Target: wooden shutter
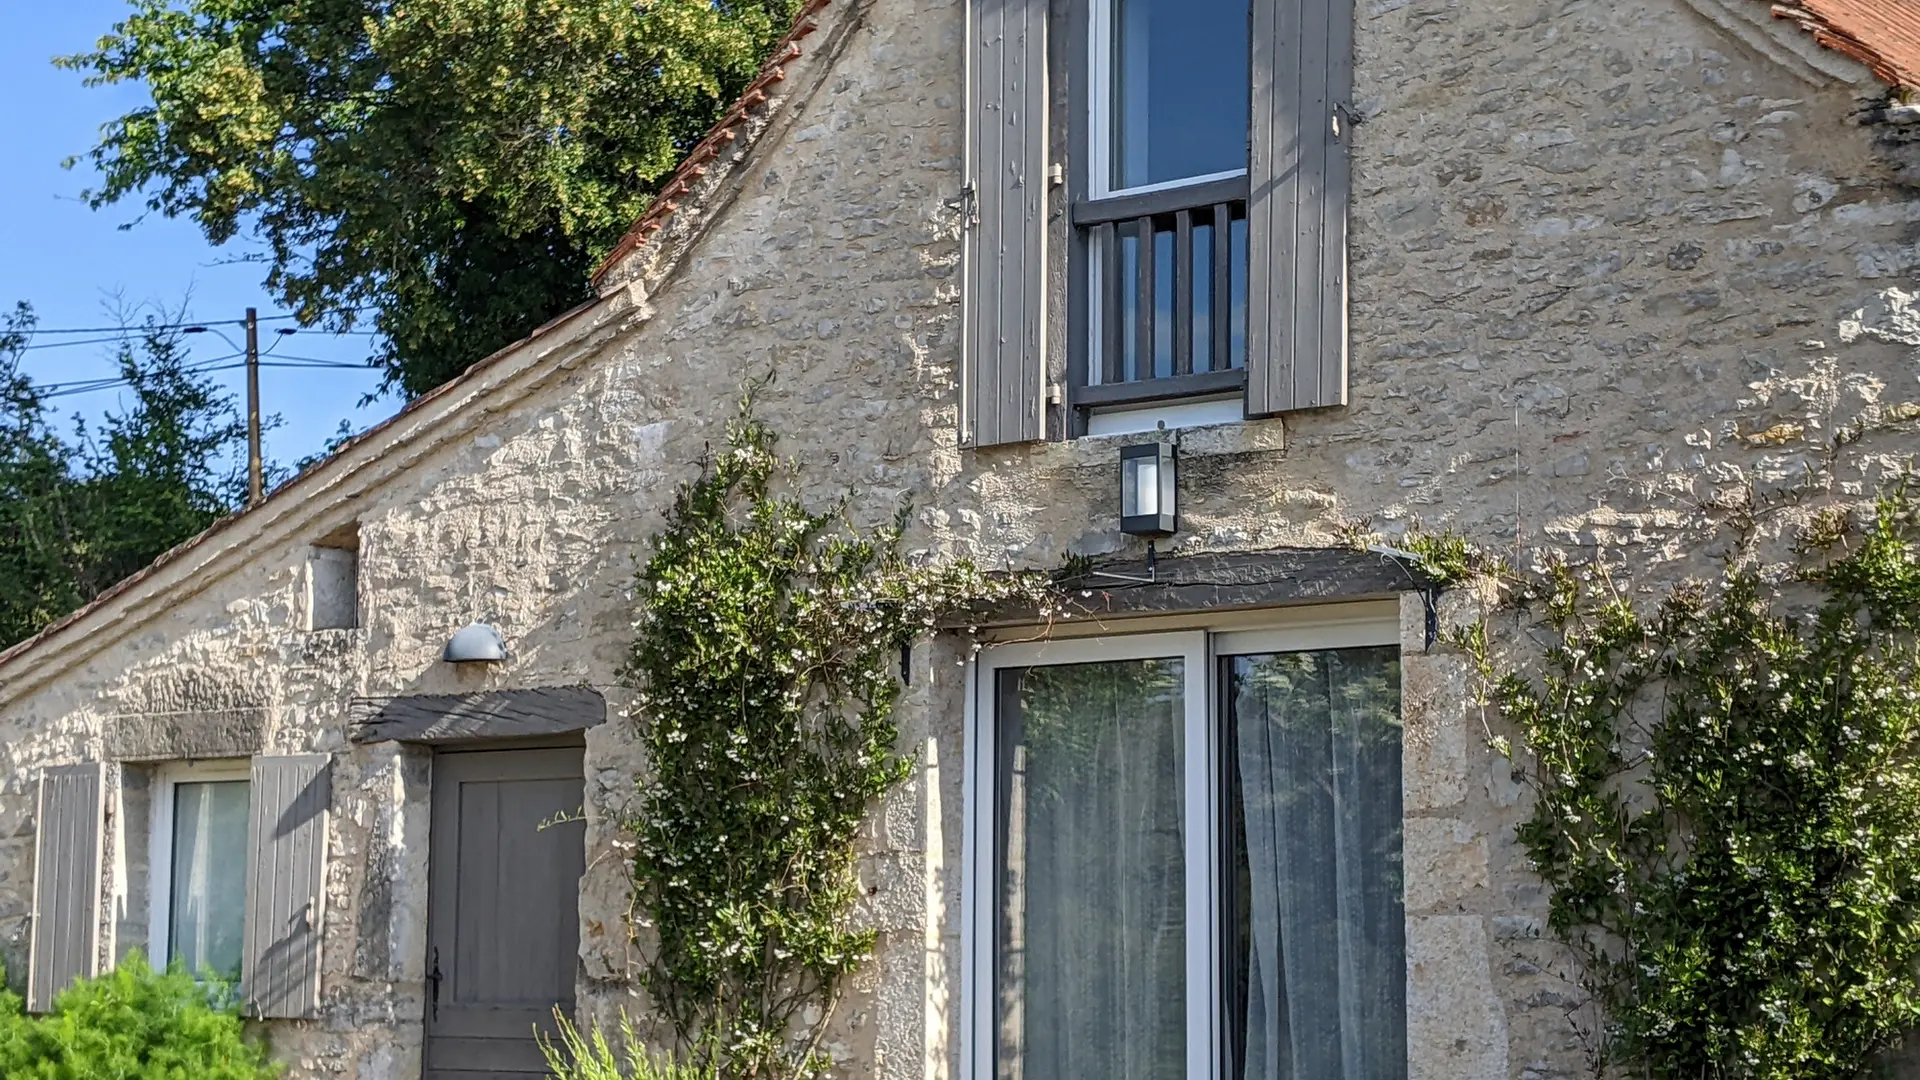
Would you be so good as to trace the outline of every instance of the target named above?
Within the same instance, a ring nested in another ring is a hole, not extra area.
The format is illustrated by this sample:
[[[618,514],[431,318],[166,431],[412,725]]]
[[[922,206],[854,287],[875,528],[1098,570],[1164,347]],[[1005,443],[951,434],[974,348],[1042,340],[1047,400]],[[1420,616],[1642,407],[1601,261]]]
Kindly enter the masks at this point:
[[[34,900],[26,1007],[35,1013],[50,1010],[55,997],[75,980],[98,973],[100,870],[105,808],[104,764],[91,763],[47,768],[40,778],[35,851]]]
[[[1248,326],[1247,330],[1248,412],[1259,415],[1347,403],[1347,218],[1349,206],[1353,21],[1353,0],[1252,0]]]
[[[963,328],[960,420],[962,445],[985,446],[1043,439],[1047,113],[1046,88],[1046,0],[968,0],[967,185],[971,197],[963,201]]]
[[[263,1018],[311,1018],[319,1015],[320,959],[325,893],[324,873],[330,795],[328,754],[254,758],[251,769],[249,855],[241,995],[251,1015]]]

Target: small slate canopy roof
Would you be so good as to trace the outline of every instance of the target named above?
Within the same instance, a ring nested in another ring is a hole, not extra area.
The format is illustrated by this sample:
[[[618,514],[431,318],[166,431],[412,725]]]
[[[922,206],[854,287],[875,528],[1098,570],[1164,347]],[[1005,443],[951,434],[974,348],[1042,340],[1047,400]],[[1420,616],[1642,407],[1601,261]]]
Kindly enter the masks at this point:
[[[1920,90],[1920,0],[1801,0],[1794,4],[1777,3],[1772,6],[1776,17],[1793,20],[1814,36],[1819,43],[1861,62],[1886,84],[1910,90]]]

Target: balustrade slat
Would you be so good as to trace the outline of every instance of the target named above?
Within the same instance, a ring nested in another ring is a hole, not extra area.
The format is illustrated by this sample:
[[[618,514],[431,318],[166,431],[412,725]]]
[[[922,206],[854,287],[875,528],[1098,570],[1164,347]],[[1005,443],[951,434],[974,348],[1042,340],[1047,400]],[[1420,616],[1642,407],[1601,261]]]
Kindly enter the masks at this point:
[[[1100,381],[1108,384],[1124,381],[1122,332],[1121,245],[1116,226],[1111,222],[1094,227],[1093,242],[1102,260],[1102,270],[1098,284],[1102,294],[1102,323],[1099,328],[1102,371]]]
[[[1192,374],[1193,292],[1193,264],[1192,213],[1181,209],[1175,216],[1173,372],[1176,376]]]
[[[1211,316],[1212,347],[1210,351],[1210,367],[1216,370],[1225,370],[1231,366],[1230,347],[1232,308],[1231,285],[1231,235],[1232,205],[1223,203],[1213,206]]]
[[[1136,234],[1139,239],[1137,263],[1138,270],[1136,322],[1135,326],[1136,352],[1133,379],[1150,379],[1154,374],[1155,264],[1155,248],[1153,222],[1151,217],[1136,218]]]

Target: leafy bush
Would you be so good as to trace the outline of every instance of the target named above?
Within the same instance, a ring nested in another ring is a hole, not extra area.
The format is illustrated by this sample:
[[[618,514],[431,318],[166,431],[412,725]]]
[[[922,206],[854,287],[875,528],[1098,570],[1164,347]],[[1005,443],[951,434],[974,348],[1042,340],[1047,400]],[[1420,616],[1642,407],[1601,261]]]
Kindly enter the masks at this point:
[[[1523,736],[1521,751],[1538,798],[1518,837],[1550,891],[1550,926],[1583,960],[1584,982],[1605,1014],[1601,1054],[1628,1075],[1666,1080],[1851,1080],[1920,1019],[1920,505],[1904,490],[1885,499],[1864,535],[1850,538],[1836,525],[1810,537],[1805,559],[1788,581],[1799,603],[1753,571],[1736,570],[1717,588],[1687,587],[1649,613],[1559,567],[1540,590],[1556,638],[1540,664],[1496,665],[1482,630],[1468,636],[1497,703]]]
[[[615,1050],[600,1029],[585,1036],[563,1015],[556,1011],[560,1039],[557,1045],[542,1034],[540,1042],[552,1080],[714,1080],[715,1072],[648,1052],[633,1030],[630,1020],[623,1014],[619,1025],[620,1043],[626,1049],[624,1054]]]
[[[10,1080],[273,1080],[281,1070],[268,1060],[264,1047],[245,1038],[237,1009],[219,1007],[223,996],[180,970],[156,972],[135,952],[110,973],[75,984],[57,997],[52,1012],[43,1017],[24,1016],[19,998],[0,989],[0,1076]]]
[[[900,652],[947,618],[977,605],[1019,599],[1042,607],[1053,599],[1050,582],[1038,575],[987,576],[968,562],[912,559],[902,549],[905,512],[887,527],[857,529],[838,504],[816,514],[774,488],[794,467],[775,453],[772,430],[752,415],[750,393],[722,451],[711,456],[699,478],[683,486],[638,580],[635,639],[625,674],[638,689],[634,717],[653,773],[640,779],[641,807],[625,825],[633,842],[635,933],[653,939],[642,982],[692,1060],[729,1080],[789,1080],[816,1075],[829,1063],[819,1049],[848,977],[867,957],[877,935],[856,917],[863,892],[856,871],[857,842],[873,806],[911,773],[891,713],[902,689]]]

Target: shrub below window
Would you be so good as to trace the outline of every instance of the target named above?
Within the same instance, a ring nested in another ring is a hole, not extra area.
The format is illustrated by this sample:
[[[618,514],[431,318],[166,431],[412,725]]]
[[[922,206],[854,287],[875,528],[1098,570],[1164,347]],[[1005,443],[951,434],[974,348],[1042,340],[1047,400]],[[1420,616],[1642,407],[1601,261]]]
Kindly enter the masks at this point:
[[[182,971],[156,972],[135,952],[109,973],[76,983],[58,996],[50,1013],[36,1017],[25,1016],[20,998],[0,989],[0,1076],[10,1080],[272,1080],[282,1072],[258,1042],[247,1039],[236,1007],[221,1007],[223,996]]]

